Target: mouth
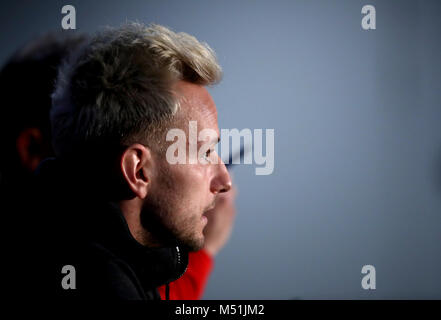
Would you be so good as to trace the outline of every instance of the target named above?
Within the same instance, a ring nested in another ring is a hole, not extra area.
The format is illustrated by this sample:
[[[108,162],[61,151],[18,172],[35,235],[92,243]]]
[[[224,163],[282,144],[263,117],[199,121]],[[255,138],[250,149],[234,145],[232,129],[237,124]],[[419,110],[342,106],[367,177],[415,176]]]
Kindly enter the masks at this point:
[[[206,213],[213,209],[215,206],[215,201],[213,201],[210,206],[207,207],[203,212],[201,216],[201,219],[205,225],[208,221],[208,217],[207,219]]]

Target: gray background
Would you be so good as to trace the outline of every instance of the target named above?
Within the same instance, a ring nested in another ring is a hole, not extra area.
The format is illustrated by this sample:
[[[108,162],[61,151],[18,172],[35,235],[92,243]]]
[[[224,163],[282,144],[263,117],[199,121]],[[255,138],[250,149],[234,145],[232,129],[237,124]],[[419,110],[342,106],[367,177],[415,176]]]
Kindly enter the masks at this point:
[[[218,107],[220,128],[275,128],[275,171],[269,176],[254,176],[254,166],[244,165],[233,169],[239,190],[237,219],[231,240],[219,255],[205,294],[206,299],[258,299],[359,298],[366,299],[401,298],[441,298],[441,18],[441,1],[258,1],[68,1],[18,1],[2,2],[0,13],[1,38],[0,63],[18,47],[34,36],[49,30],[61,30],[61,6],[73,4],[77,11],[77,32],[91,32],[105,25],[118,25],[127,20],[159,23],[194,35],[210,44],[216,51],[225,74],[223,82],[211,90]],[[361,7],[366,4],[374,4],[377,11],[377,31],[364,31],[361,27]],[[377,289],[369,291],[361,289],[361,267],[366,264],[375,265],[377,273]]]

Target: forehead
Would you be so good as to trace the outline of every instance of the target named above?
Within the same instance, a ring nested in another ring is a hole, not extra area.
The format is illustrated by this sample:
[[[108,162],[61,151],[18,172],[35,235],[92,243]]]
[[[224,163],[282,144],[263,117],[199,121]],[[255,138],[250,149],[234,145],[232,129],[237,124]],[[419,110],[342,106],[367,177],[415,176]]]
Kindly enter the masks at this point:
[[[191,83],[184,81],[179,81],[175,84],[174,91],[177,96],[180,103],[180,113],[183,119],[187,122],[186,125],[188,125],[188,121],[197,121],[198,129],[210,128],[216,130],[214,131],[219,132],[217,121],[217,111],[216,106],[211,96],[208,91],[204,86]]]

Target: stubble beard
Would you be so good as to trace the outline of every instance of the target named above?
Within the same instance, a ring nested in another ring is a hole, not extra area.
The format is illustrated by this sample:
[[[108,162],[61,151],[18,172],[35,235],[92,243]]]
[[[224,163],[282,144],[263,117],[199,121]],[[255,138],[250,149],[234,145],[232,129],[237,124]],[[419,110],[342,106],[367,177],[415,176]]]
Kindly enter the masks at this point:
[[[148,232],[162,245],[169,246],[178,244],[185,247],[190,251],[197,251],[203,248],[205,239],[202,231],[199,233],[201,215],[196,212],[190,212],[193,208],[186,208],[182,205],[185,201],[185,194],[181,194],[174,184],[175,178],[168,165],[164,163],[164,159],[158,161],[159,169],[156,178],[156,188],[152,190],[145,200],[143,208],[141,212],[141,222],[144,228]]]
[[[200,215],[194,214],[188,215],[172,205],[175,202],[171,199],[166,197],[152,197],[144,203],[141,213],[141,222],[144,229],[159,246],[167,246],[180,245],[191,251],[197,251],[203,248],[204,242],[204,237],[203,233],[198,231],[201,219]]]

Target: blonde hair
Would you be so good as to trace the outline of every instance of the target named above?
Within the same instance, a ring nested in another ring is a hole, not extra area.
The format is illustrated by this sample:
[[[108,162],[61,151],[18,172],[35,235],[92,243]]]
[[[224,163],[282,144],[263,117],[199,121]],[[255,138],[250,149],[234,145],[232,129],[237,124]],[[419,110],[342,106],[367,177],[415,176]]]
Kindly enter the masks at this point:
[[[99,33],[86,45],[69,59],[60,70],[55,91],[52,96],[53,104],[51,115],[54,148],[57,155],[70,153],[88,143],[100,144],[104,141],[108,144],[112,142],[124,145],[135,142],[144,142],[151,147],[159,142],[156,139],[158,132],[163,132],[167,125],[176,113],[179,105],[172,91],[173,84],[177,81],[182,80],[205,86],[215,84],[221,80],[222,72],[213,50],[205,43],[200,42],[194,37],[184,32],[176,33],[166,27],[155,24],[148,26],[138,23],[129,23],[117,28],[109,28]]]
[[[150,27],[145,28],[146,37],[150,40],[149,49],[156,54],[159,59],[163,61],[165,65],[168,65],[170,71],[174,73],[179,80],[184,80],[202,85],[211,85],[220,81],[222,76],[221,68],[218,63],[214,51],[205,43],[201,43],[194,37],[184,32],[176,33],[165,27],[153,23]]]

